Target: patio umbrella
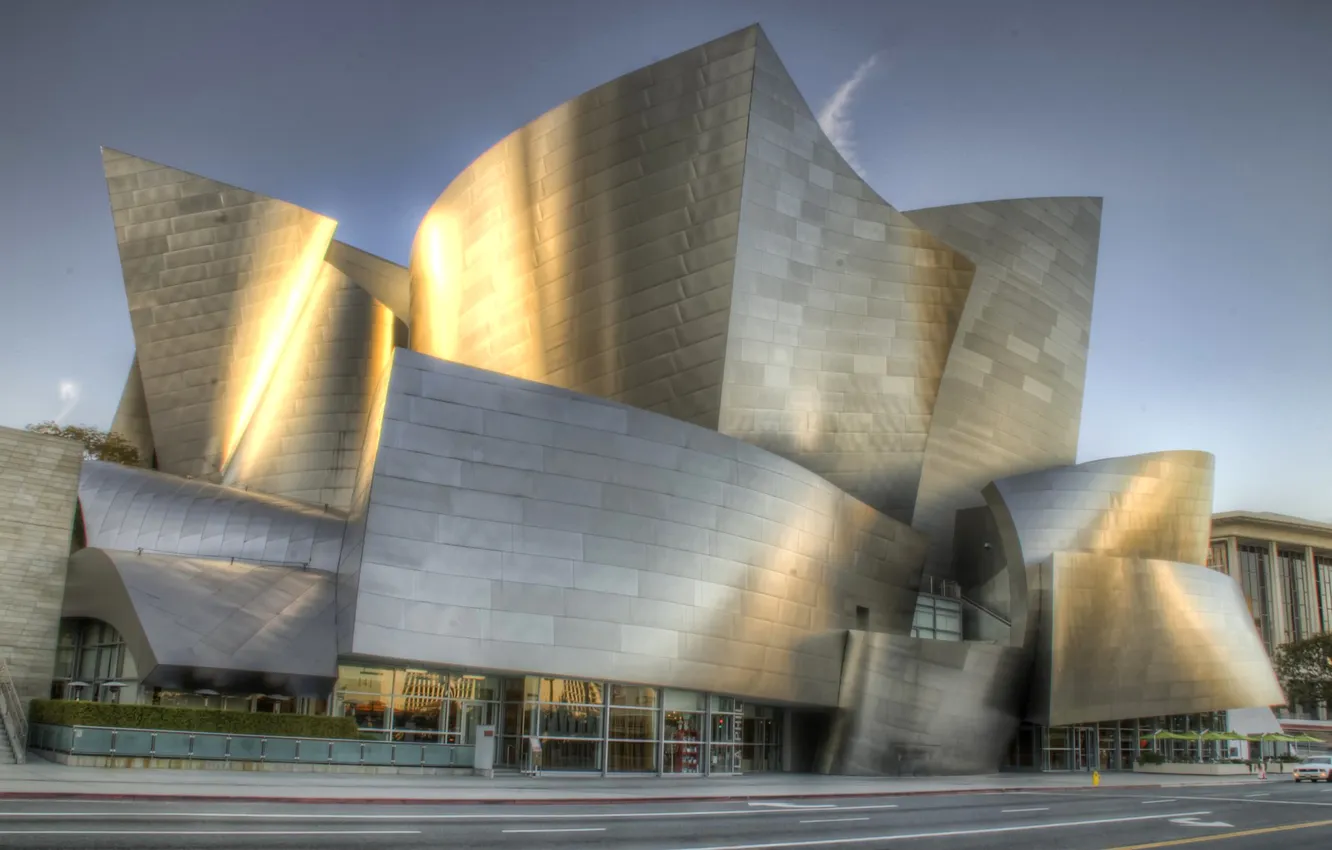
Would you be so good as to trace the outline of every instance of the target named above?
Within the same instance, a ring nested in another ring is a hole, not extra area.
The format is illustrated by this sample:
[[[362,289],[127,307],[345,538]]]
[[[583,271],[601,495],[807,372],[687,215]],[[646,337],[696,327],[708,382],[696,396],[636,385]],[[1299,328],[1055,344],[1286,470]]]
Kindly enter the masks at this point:
[[[1300,733],[1292,737],[1301,742],[1316,743],[1324,743],[1323,739],[1304,733]]]

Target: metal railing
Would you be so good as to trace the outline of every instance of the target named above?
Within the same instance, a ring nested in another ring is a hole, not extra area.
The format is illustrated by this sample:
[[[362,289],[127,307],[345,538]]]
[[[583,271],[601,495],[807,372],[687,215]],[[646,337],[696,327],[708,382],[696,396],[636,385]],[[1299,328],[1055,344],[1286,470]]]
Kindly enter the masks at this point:
[[[25,708],[18,694],[6,659],[0,659],[0,723],[8,737],[16,763],[21,764],[25,763],[28,728]]]
[[[986,615],[1008,627],[1012,625],[1011,620],[1007,617],[1003,616],[986,606],[965,595],[959,595],[959,599],[966,605],[971,607],[981,613]]]
[[[428,768],[472,767],[475,747],[462,745],[232,734],[74,725],[34,724],[31,745],[33,749],[76,755],[198,760]]]

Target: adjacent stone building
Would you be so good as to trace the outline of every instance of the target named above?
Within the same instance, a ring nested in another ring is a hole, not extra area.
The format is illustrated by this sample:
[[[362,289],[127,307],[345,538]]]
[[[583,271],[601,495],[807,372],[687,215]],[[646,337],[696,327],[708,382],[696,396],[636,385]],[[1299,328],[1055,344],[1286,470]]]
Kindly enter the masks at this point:
[[[75,510],[83,446],[75,442],[0,426],[0,589],[0,658],[6,659],[21,697],[45,696],[50,689]]]

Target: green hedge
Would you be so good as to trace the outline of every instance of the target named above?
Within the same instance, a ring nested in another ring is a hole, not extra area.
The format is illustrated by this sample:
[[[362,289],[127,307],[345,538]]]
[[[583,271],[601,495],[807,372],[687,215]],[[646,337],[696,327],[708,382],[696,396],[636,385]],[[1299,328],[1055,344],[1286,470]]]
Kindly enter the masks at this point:
[[[256,713],[147,705],[120,704],[59,700],[33,700],[30,709],[30,723],[96,726],[317,738],[359,738],[356,722],[351,718],[288,714]]]

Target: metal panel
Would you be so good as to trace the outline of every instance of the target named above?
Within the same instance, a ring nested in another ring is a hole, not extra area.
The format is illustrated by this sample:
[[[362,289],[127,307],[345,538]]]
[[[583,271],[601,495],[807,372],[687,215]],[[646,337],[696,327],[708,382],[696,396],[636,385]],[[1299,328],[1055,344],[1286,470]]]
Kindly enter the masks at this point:
[[[110,623],[122,634],[146,684],[170,688],[210,687],[225,692],[274,692],[313,696],[326,694],[336,675],[336,646],[334,632],[334,579],[329,573],[239,562],[110,551],[87,547],[71,556],[63,616],[90,617]]]
[[[409,273],[406,268],[337,240],[332,240],[325,258],[325,262],[345,275],[391,311],[395,317],[405,322],[409,319],[410,289]]]
[[[141,466],[150,467],[152,463],[154,446],[146,398],[141,374],[136,355],[129,372],[123,392],[111,425],[111,432],[119,435],[136,448],[139,453]]]
[[[308,298],[301,320],[293,329],[263,397],[223,474],[223,483],[345,510],[349,507],[374,388],[386,368],[395,340],[395,319],[390,311],[344,274],[326,263]]]
[[[177,474],[202,476],[219,474],[244,432],[319,272],[336,222],[283,202],[104,148],[103,159],[141,375],[160,468]]]
[[[953,577],[950,564],[954,516],[958,509],[983,505],[980,491],[990,480],[1073,463],[1076,459],[1090,329],[1101,216],[1100,198],[1041,198],[997,201],[912,211],[906,215],[976,261],[977,270],[948,358],[933,411],[912,525],[931,537],[931,553],[927,568],[934,575]]]
[[[1043,721],[1052,726],[1134,717],[1146,717],[1285,704],[1284,696],[1237,584],[1227,576],[1201,566],[1152,559],[1111,557],[1090,553],[1057,553],[1041,568],[1052,588],[1053,605],[1049,612],[1051,655],[1048,715]]]
[[[1001,479],[986,488],[986,498],[999,521],[1001,534],[1010,527],[1016,538],[1005,540],[1010,563],[1039,564],[1055,552],[1089,551],[1114,556],[1154,558],[1204,565],[1209,544],[1214,456],[1201,451],[1167,451],[1101,460]]]
[[[873,628],[906,633],[913,614],[925,541],[913,531],[849,496],[805,468],[741,441],[647,411],[406,351],[396,351],[365,521],[363,555],[343,568],[359,573],[350,653],[483,668],[633,681],[832,706],[837,700],[843,629],[856,625],[858,606]]]
[[[839,713],[819,761],[820,773],[899,776],[988,773],[996,769],[1018,725],[1026,673],[1025,656],[1021,649],[974,642],[941,641],[855,631],[848,634]]]
[[[183,555],[301,564],[328,571],[336,570],[343,532],[343,518],[339,513],[268,495],[100,461],[86,461],[79,480],[79,503],[82,509],[87,546]]]
[[[503,139],[462,172],[436,201],[417,232],[411,262],[411,348],[430,355],[625,402],[710,426],[716,424],[744,165],[756,28],[748,28],[616,79],[555,108]]]
[[[971,261],[910,221],[875,193],[847,163],[824,133],[764,34],[758,33],[735,272],[718,429],[800,463],[876,509],[910,523],[939,381],[975,269]]]

